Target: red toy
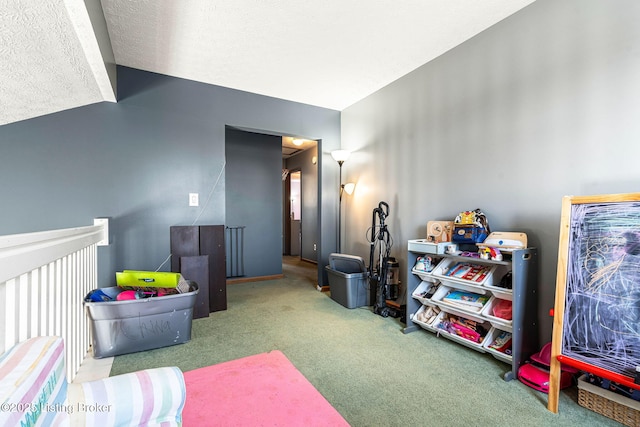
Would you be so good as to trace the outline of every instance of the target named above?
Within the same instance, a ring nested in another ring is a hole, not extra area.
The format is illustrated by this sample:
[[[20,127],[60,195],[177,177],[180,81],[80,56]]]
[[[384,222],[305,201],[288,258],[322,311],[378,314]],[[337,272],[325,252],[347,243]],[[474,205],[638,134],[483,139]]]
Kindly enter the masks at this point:
[[[532,355],[529,360],[518,369],[518,379],[524,384],[537,390],[548,394],[549,388],[550,367],[551,355],[551,343],[546,343],[539,352]],[[560,390],[571,386],[575,375],[578,371],[571,367],[561,365]]]

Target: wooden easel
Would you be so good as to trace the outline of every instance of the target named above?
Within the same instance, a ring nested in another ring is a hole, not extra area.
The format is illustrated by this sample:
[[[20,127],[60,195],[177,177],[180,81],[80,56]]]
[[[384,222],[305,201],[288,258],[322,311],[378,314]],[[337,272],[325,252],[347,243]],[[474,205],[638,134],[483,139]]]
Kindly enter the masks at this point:
[[[561,225],[560,229],[556,286],[553,328],[548,401],[548,410],[554,413],[558,413],[558,404],[560,387],[561,363],[581,369],[634,388],[640,388],[639,384],[634,384],[633,379],[628,377],[605,369],[572,359],[562,355],[562,347],[564,324],[568,265],[570,261],[569,246],[572,206],[578,204],[596,204],[640,201],[640,193],[631,193],[627,194],[621,194],[590,196],[565,196],[562,201]]]

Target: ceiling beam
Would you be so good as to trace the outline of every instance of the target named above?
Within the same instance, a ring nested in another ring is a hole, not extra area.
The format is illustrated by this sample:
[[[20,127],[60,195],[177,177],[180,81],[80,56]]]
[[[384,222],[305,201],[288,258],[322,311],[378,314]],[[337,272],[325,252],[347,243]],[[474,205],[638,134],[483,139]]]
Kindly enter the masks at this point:
[[[115,59],[100,0],[64,0],[67,11],[100,91],[105,101],[117,102],[117,80]]]

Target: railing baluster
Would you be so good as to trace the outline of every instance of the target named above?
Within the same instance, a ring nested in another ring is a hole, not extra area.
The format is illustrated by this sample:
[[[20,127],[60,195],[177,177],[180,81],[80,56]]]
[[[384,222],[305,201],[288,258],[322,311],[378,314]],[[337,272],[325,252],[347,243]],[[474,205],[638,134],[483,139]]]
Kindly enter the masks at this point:
[[[84,311],[83,298],[91,290],[97,287],[97,245],[108,245],[108,222],[97,219],[94,226],[37,233],[31,233],[0,237],[0,354],[16,343],[34,336],[57,335],[64,339],[68,381],[72,381],[90,347],[89,323]]]
[[[28,338],[28,319],[26,315],[28,308],[28,274],[23,274],[18,278],[16,292],[18,296],[18,310],[17,314],[18,328],[18,340],[21,341]]]
[[[6,347],[10,346],[13,343],[18,342],[18,337],[17,330],[19,321],[16,304],[17,300],[16,289],[16,278],[5,282],[6,301],[5,299],[6,304],[5,309],[6,309],[5,328],[5,338],[4,343]]]
[[[36,269],[31,273],[29,283],[30,290],[29,321],[29,336],[36,336],[40,335],[39,326],[40,306],[41,300],[39,292],[39,271]]]

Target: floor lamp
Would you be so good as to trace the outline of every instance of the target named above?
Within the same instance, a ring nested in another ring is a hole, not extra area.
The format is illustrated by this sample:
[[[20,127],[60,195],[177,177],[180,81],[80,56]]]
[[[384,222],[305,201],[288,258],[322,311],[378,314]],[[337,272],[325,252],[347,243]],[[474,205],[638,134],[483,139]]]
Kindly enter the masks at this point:
[[[348,159],[351,153],[346,150],[336,150],[331,152],[333,159],[338,162],[339,166],[339,181],[340,185],[339,196],[339,203],[338,226],[338,234],[337,245],[338,253],[341,253],[341,204],[343,192],[347,191],[347,194],[352,194],[355,186],[353,183],[342,184],[342,166],[344,162]]]

